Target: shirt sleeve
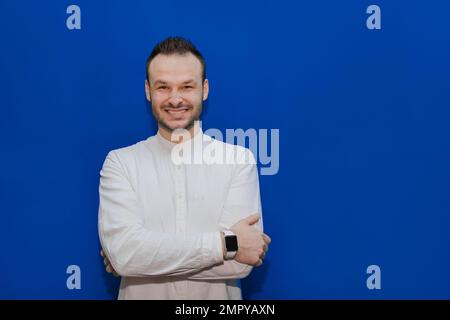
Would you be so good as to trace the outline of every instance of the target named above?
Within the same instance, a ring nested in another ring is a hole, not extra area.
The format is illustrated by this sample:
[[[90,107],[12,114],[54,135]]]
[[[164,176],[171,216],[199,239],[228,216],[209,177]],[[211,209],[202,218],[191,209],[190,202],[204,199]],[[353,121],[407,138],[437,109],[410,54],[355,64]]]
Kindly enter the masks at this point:
[[[228,229],[238,221],[255,213],[260,213],[261,218],[254,226],[263,233],[263,225],[258,173],[256,162],[254,156],[250,150],[242,148],[241,156],[234,170],[232,180],[221,215],[219,224],[222,229]],[[249,265],[240,263],[234,260],[226,260],[222,264],[206,268],[197,273],[189,276],[189,279],[203,280],[218,279],[241,279],[247,277],[251,272],[253,267]]]
[[[222,245],[219,231],[191,235],[162,233],[149,230],[144,226],[143,216],[138,205],[136,195],[115,152],[111,151],[107,156],[100,172],[98,226],[100,242],[113,267],[120,276],[174,276],[185,275],[223,262]]]

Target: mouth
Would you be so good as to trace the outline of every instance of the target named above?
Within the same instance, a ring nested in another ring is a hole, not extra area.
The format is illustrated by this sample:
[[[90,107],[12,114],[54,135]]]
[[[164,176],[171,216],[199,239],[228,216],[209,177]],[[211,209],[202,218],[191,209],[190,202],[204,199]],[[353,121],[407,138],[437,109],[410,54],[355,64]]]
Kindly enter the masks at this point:
[[[166,108],[163,110],[171,115],[176,115],[174,116],[182,115],[188,112],[191,109],[188,107],[182,107],[174,109],[172,108]]]

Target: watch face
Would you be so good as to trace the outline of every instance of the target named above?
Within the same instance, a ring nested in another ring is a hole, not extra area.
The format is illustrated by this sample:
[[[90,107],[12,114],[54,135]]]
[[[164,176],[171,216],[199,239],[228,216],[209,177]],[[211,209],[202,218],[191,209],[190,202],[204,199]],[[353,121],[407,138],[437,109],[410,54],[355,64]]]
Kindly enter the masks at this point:
[[[237,237],[235,235],[231,235],[229,236],[225,236],[225,238],[226,248],[228,252],[231,251],[237,251],[238,249]]]

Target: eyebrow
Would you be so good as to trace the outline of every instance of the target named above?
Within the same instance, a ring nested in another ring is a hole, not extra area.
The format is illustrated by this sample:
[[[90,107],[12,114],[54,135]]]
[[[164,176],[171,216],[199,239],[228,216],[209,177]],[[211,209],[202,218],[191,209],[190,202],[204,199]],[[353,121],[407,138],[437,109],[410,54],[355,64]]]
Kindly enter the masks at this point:
[[[167,84],[167,82],[160,80],[158,80],[153,83],[154,85],[163,84]]]
[[[167,82],[162,80],[156,80],[154,83],[154,85],[165,84],[167,84]],[[195,80],[194,79],[190,79],[185,81],[181,84],[195,83]]]

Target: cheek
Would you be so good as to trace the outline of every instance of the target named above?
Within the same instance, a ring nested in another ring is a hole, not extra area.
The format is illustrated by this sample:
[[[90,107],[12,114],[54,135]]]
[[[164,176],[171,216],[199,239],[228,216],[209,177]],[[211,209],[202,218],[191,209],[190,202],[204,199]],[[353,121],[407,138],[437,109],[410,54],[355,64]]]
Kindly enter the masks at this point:
[[[160,110],[163,104],[164,100],[154,95],[153,94],[151,101],[152,107],[158,110]]]
[[[197,91],[197,93],[189,95],[186,97],[186,101],[194,107],[197,107],[202,103],[203,99],[203,95],[201,92],[200,95]]]

